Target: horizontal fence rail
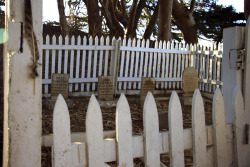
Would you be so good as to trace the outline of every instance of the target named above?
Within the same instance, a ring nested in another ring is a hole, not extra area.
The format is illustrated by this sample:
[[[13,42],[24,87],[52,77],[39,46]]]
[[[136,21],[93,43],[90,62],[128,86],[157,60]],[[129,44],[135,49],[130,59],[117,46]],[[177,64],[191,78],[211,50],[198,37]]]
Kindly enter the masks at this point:
[[[222,87],[221,65],[222,63],[222,49],[220,43],[218,46],[214,45],[209,46],[195,45],[195,46],[183,43],[142,40],[138,39],[113,39],[101,37],[102,38],[95,37],[95,40],[91,37],[78,37],[72,36],[70,39],[67,35],[64,40],[60,35],[57,39],[56,35],[52,37],[46,36],[45,43],[42,47],[43,51],[42,65],[43,71],[42,81],[43,87],[43,94],[47,96],[50,94],[51,77],[53,73],[64,73],[70,75],[69,82],[69,91],[72,95],[77,94],[91,94],[97,92],[98,82],[98,76],[107,76],[111,75],[115,77],[116,93],[127,92],[131,94],[138,94],[141,87],[141,81],[142,77],[151,77],[155,78],[156,84],[155,90],[177,90],[182,88],[182,73],[186,67],[194,67],[198,71],[199,83],[199,90],[206,92],[214,92],[217,87]]]
[[[248,157],[242,151],[250,147],[243,142],[244,140],[244,112],[243,108],[238,106],[243,104],[243,100],[239,90],[235,90],[234,98],[235,116],[236,119],[234,125],[230,124],[226,125],[224,102],[222,94],[219,88],[217,88],[214,95],[213,100],[212,116],[213,122],[212,126],[205,126],[205,116],[203,100],[199,90],[197,88],[193,95],[192,118],[192,129],[183,129],[183,122],[182,109],[179,97],[175,91],[172,92],[169,103],[168,118],[168,123],[169,130],[165,132],[159,132],[159,124],[158,113],[153,95],[149,92],[145,100],[143,110],[143,135],[139,136],[132,136],[132,123],[130,109],[126,97],[122,94],[117,104],[116,111],[116,137],[103,140],[103,126],[101,110],[99,104],[93,94],[90,99],[86,119],[86,141],[80,141],[72,143],[70,137],[70,124],[69,113],[66,104],[60,94],[55,105],[53,117],[53,162],[54,166],[105,166],[105,162],[117,161],[117,166],[133,166],[133,158],[143,158],[146,166],[160,166],[160,153],[169,153],[170,161],[171,166],[179,167],[184,165],[184,149],[192,149],[193,155],[193,166],[228,166],[240,164],[242,159]]]

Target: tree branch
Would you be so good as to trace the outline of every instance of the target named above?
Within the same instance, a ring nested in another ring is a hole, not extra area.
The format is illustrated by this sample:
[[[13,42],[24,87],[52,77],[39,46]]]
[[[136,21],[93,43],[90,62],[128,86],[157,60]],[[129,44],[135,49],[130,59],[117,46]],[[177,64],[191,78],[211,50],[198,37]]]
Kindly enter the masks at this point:
[[[129,21],[126,28],[126,36],[128,37],[132,37],[133,33],[133,28],[135,16],[137,5],[138,0],[133,0],[133,3],[130,9],[130,12]]]
[[[190,6],[189,12],[193,14],[196,4],[196,0],[192,0]]]
[[[157,5],[152,16],[146,29],[143,36],[144,39],[150,39],[150,37],[154,29],[155,24],[156,24],[158,16],[158,3]]]

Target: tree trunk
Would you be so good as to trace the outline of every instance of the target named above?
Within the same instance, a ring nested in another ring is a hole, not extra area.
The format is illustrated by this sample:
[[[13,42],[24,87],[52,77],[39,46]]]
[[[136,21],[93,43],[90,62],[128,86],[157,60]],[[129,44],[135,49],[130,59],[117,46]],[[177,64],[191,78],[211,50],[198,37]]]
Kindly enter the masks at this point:
[[[58,5],[59,17],[61,32],[63,37],[66,37],[64,36],[69,35],[69,29],[66,18],[65,14],[65,10],[63,2],[63,0],[57,0]]]
[[[245,18],[247,21],[250,14],[250,0],[244,0],[244,12]]]
[[[133,29],[135,16],[136,12],[137,4],[138,0],[133,0],[133,3],[130,9],[129,21],[126,28],[126,33],[125,33],[127,38],[129,37],[133,37]]]
[[[158,17],[158,11],[159,11],[158,9],[158,5],[157,5],[153,14],[145,31],[143,37],[145,39],[150,39],[150,37],[154,29],[154,27],[157,21]]]
[[[102,34],[102,19],[100,15],[99,16],[99,11],[98,0],[87,0],[87,3],[88,19],[89,35],[96,36],[101,36]]]
[[[188,43],[197,43],[198,40],[197,35],[197,31],[195,27],[195,23],[192,13],[193,15],[193,12],[195,0],[192,0],[191,9],[192,10],[188,10],[180,4],[177,0],[173,0],[173,8],[172,14],[177,25],[182,32],[184,36],[184,40]]]
[[[171,36],[171,16],[172,12],[173,0],[160,0],[158,1],[159,5],[159,9],[158,16],[159,20],[158,27],[158,40],[164,40],[169,41]]]

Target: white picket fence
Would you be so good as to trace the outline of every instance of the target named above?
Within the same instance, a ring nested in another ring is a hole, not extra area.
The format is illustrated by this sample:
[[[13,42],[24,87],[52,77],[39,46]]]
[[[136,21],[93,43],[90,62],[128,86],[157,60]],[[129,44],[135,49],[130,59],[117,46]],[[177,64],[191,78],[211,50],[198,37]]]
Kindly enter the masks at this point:
[[[144,158],[145,166],[152,167],[159,167],[161,163],[160,158],[160,153],[170,153],[170,166],[179,167],[184,166],[184,149],[193,149],[193,160],[194,166],[200,167],[207,166],[216,166],[220,167],[231,166],[247,166],[241,163],[249,162],[247,155],[245,151],[249,151],[249,145],[246,145],[245,135],[245,118],[243,106],[243,99],[239,90],[235,89],[233,107],[234,105],[235,120],[233,124],[226,125],[224,104],[223,97],[218,87],[214,93],[212,114],[213,126],[205,126],[205,117],[203,101],[199,90],[197,89],[194,93],[192,105],[192,129],[183,129],[183,125],[182,110],[179,98],[176,92],[173,91],[169,102],[168,121],[169,131],[163,132],[159,132],[159,125],[158,114],[155,101],[153,95],[149,92],[144,102],[143,115],[143,135],[137,136],[132,136],[132,123],[130,109],[126,98],[122,93],[116,107],[116,137],[104,139],[103,134],[103,126],[101,109],[94,95],[91,96],[87,110],[86,123],[86,142],[81,142],[71,143],[70,119],[66,103],[60,94],[55,105],[53,116],[53,165],[56,167],[80,167],[89,166],[93,167],[108,166],[104,162],[117,161],[117,166],[133,166],[133,158]]]
[[[216,88],[223,86],[221,73],[222,53],[221,44],[218,49],[215,45],[209,46],[191,45],[180,43],[155,41],[154,48],[150,47],[150,41],[131,39],[116,40],[114,37],[111,41],[108,36],[105,41],[103,37],[93,39],[91,36],[88,40],[86,36],[84,38],[72,36],[70,40],[68,35],[64,40],[60,35],[58,39],[54,36],[52,38],[47,35],[45,44],[42,46],[43,50],[43,77],[42,81],[43,87],[43,95],[48,96],[50,92],[51,76],[52,73],[64,73],[70,74],[69,85],[69,91],[72,95],[91,94],[97,91],[98,76],[104,76],[111,75],[115,77],[114,82],[116,94],[124,93],[131,94],[139,94],[141,87],[141,77],[153,77],[156,81],[156,90],[182,89],[182,73],[184,68],[192,66],[197,69],[199,76],[199,87],[201,91],[210,92],[214,92]]]

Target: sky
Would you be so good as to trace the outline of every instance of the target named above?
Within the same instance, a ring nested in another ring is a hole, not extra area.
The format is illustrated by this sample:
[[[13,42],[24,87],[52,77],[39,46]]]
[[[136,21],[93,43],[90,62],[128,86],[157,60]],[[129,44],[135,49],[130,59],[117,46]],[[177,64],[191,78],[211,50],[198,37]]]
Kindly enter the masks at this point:
[[[43,21],[49,21],[47,20],[54,21],[58,21],[59,19],[57,4],[57,0],[43,0]],[[218,0],[218,4],[224,4],[222,5],[227,6],[231,5],[235,8],[237,12],[243,12],[244,10],[244,0]]]

